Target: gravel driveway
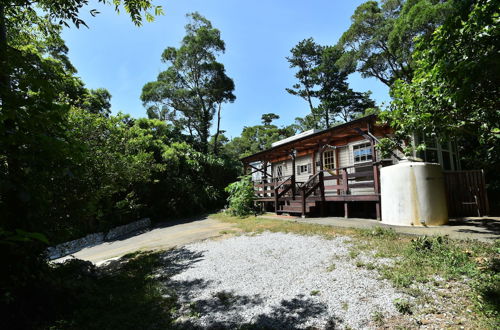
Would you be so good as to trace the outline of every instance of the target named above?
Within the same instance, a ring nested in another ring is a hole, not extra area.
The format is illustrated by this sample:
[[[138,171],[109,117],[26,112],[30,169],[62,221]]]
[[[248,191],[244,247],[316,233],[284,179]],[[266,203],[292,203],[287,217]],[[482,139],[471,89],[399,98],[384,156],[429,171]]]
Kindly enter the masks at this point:
[[[176,274],[165,284],[176,292],[183,306],[180,310],[180,323],[195,327],[232,328],[244,325],[278,328],[346,328],[374,328],[374,315],[397,316],[393,301],[398,298],[410,299],[398,292],[385,280],[380,280],[377,271],[356,267],[355,260],[349,257],[349,238],[341,237],[328,240],[322,238],[279,233],[264,233],[256,236],[238,236],[223,240],[198,242],[185,246],[183,251],[184,259],[179,256]]]

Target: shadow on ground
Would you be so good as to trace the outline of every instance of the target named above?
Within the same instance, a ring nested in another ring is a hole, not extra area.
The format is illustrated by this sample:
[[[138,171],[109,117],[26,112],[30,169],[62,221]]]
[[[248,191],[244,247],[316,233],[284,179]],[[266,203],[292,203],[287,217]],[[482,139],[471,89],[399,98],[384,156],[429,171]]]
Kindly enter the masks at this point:
[[[249,296],[239,295],[229,292],[218,292],[208,299],[197,300],[196,292],[211,284],[203,279],[195,279],[188,281],[172,281],[172,277],[191,267],[204,258],[203,253],[194,252],[182,247],[162,252],[146,253],[133,253],[99,266],[77,259],[72,259],[60,264],[54,265],[47,277],[47,282],[40,286],[45,288],[37,293],[36,305],[43,307],[29,311],[31,320],[21,328],[92,329],[232,329],[296,329],[305,325],[312,319],[327,312],[327,306],[315,301],[310,297],[298,296],[290,300],[283,300],[280,305],[267,309],[265,313],[256,316],[249,323],[240,316],[245,310],[253,306],[266,304],[260,296]],[[210,316],[217,314],[232,312],[225,322]],[[341,320],[331,319],[330,328],[341,324]],[[197,322],[202,316],[206,321],[203,325]],[[184,302],[180,304],[179,297],[183,297]],[[197,303],[185,303],[186,299]]]
[[[469,233],[491,234],[500,239],[500,220],[496,219],[488,218],[466,218],[464,219],[454,219],[450,220],[449,225],[452,226],[462,226],[468,228],[458,229],[458,232]]]

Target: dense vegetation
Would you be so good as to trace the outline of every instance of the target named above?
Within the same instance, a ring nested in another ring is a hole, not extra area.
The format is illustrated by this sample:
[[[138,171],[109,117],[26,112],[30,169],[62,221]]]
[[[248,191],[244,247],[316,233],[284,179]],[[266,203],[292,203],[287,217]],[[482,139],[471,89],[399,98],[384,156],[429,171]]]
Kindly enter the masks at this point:
[[[202,65],[213,70],[206,74],[214,77],[204,88],[208,101],[201,103],[193,99],[188,113],[199,120],[193,127],[199,132],[198,137],[188,134],[172,121],[142,118],[136,119],[124,114],[110,115],[110,93],[105,89],[87,90],[67,56],[68,50],[60,36],[61,26],[57,20],[82,25],[77,13],[86,1],[39,2],[14,1],[7,6],[0,5],[1,40],[0,133],[0,242],[2,246],[1,262],[4,266],[0,280],[2,311],[6,313],[5,324],[12,322],[35,304],[44,305],[43,299],[50,296],[48,279],[55,276],[45,260],[44,251],[48,244],[54,244],[130,222],[146,216],[158,221],[201,213],[223,207],[227,197],[224,188],[237,177],[239,166],[235,160],[217,155],[207,136],[217,104],[219,111],[222,102],[234,100],[232,80],[225,76],[222,64],[214,62]],[[204,35],[210,22],[198,14],[192,14],[193,21],[186,26],[188,39],[200,40],[199,35]],[[125,7],[135,23],[141,23],[141,16],[133,16],[154,7],[147,1],[126,1]],[[201,49],[191,44],[194,54]],[[221,78],[227,88],[221,88]],[[50,303],[44,313],[50,313]]]
[[[272,123],[278,116],[272,113],[262,114],[262,124],[244,128],[241,135],[229,141],[219,125],[223,104],[235,101],[234,84],[217,58],[225,51],[225,43],[210,21],[197,13],[190,14],[185,36],[178,48],[169,47],[160,55],[167,68],[143,87],[141,98],[149,118],[133,118],[125,114],[111,115],[110,94],[105,88],[87,89],[69,60],[67,48],[60,35],[62,25],[88,25],[80,17],[80,11],[87,7],[87,0],[0,1],[0,235],[2,272],[0,276],[0,307],[5,325],[15,324],[19,327],[45,325],[48,320],[61,320],[60,327],[79,328],[86,326],[84,318],[93,318],[97,310],[74,316],[75,324],[68,324],[53,312],[67,302],[68,308],[92,303],[92,297],[85,296],[77,302],[63,299],[63,289],[76,294],[83,291],[98,292],[94,279],[103,285],[119,286],[126,282],[126,276],[110,277],[88,265],[76,264],[54,269],[44,260],[46,246],[149,216],[156,221],[206,212],[226,205],[228,192],[234,196],[229,205],[235,214],[250,213],[252,209],[248,178],[225,189],[241,173],[237,158],[269,148],[271,143],[310,128],[326,128],[368,113],[380,112],[368,94],[353,91],[347,83],[347,76],[356,70],[366,77],[375,77],[390,88],[392,103],[382,116],[396,131],[390,146],[403,143],[417,130],[445,139],[458,139],[464,168],[485,168],[493,206],[500,205],[497,200],[500,189],[500,111],[499,0],[395,0],[369,1],[359,6],[352,17],[352,24],[335,46],[317,45],[312,38],[298,42],[287,59],[298,82],[286,91],[306,100],[311,112],[288,126],[278,127]],[[163,11],[148,0],[115,0],[112,4],[130,15],[132,22],[138,25]],[[135,294],[152,298],[143,306],[146,310],[151,302],[165,303],[144,278]],[[455,258],[457,252],[438,242],[430,243]],[[76,284],[71,278],[83,275],[84,281]],[[464,273],[472,272],[475,265],[468,263]],[[445,265],[447,261],[439,260],[430,268]],[[132,276],[146,277],[151,274],[136,273],[130,270]],[[458,252],[461,263],[469,260]]]

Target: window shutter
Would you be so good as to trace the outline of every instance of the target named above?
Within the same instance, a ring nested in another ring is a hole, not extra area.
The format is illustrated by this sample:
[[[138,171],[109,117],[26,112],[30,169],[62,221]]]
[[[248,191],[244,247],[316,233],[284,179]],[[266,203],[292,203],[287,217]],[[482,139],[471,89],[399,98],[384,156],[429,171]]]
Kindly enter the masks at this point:
[[[298,175],[302,174],[300,172],[300,165],[297,165],[297,175]]]
[[[309,173],[311,173],[311,166],[310,162],[307,166],[308,172]]]

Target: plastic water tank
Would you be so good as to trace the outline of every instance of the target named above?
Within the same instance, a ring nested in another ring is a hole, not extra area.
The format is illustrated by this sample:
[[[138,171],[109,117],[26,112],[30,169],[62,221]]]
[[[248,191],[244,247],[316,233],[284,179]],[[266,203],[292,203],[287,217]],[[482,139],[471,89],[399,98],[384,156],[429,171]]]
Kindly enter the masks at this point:
[[[440,164],[435,164],[419,162],[403,162],[396,165],[385,167],[381,169],[381,190],[382,222],[387,224],[396,225],[432,226],[448,224],[448,216],[443,174]]]

